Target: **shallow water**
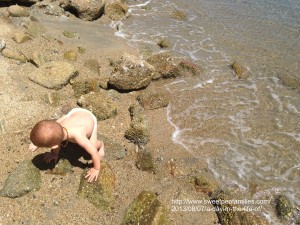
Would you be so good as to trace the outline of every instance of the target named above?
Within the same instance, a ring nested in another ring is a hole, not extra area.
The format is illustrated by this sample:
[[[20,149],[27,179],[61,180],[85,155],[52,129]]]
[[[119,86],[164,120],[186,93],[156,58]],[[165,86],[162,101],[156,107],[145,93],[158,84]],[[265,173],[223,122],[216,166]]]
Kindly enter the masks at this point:
[[[167,39],[172,47],[166,50],[180,58],[189,58],[203,67],[204,71],[200,77],[182,78],[170,83],[166,88],[175,96],[168,108],[168,119],[174,127],[173,140],[181,144],[196,157],[204,157],[217,178],[229,187],[237,188],[246,192],[255,187],[252,197],[257,199],[268,198],[275,193],[285,193],[295,205],[300,206],[300,118],[300,91],[290,89],[283,85],[278,78],[279,74],[287,73],[299,77],[300,41],[300,2],[296,0],[283,1],[255,0],[251,1],[235,0],[210,1],[206,0],[194,0],[186,1],[180,0],[166,1],[148,0],[131,0],[129,3],[132,16],[119,25],[120,31],[115,34],[125,38],[134,46],[142,50],[163,51],[156,45],[161,38]],[[251,73],[247,80],[238,80],[228,66],[235,60],[247,66]],[[174,10],[182,10],[187,16],[186,20],[173,19],[170,15]],[[264,215],[273,224],[279,223],[272,212],[265,210]]]

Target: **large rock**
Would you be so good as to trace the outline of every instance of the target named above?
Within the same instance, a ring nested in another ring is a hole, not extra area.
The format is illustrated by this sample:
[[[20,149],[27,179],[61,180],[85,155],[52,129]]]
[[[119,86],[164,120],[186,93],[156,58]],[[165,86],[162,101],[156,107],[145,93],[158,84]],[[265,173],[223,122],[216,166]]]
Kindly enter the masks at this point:
[[[98,179],[96,182],[88,183],[86,179],[84,178],[86,174],[86,172],[83,173],[81,179],[78,191],[78,196],[85,198],[92,203],[96,207],[105,209],[109,207],[112,200],[113,194],[115,187],[115,177],[114,173],[109,165],[109,164],[102,162],[101,165],[101,169],[99,174]]]
[[[147,191],[142,191],[138,196],[129,206],[126,211],[122,222],[121,225],[136,225],[140,224],[145,225],[165,225],[169,224],[169,222],[166,208],[165,207],[157,198],[157,197],[154,193]]]
[[[145,92],[147,93],[142,93],[142,94],[137,96],[137,99],[140,104],[144,109],[151,110],[160,108],[168,106],[169,102],[170,101],[168,96],[165,94],[161,92]]]
[[[18,166],[8,177],[5,182],[3,189],[0,191],[0,195],[5,197],[16,198],[24,195],[32,191],[36,191],[40,189],[41,183],[41,178],[40,171],[33,165],[31,161],[27,160],[23,160]]]
[[[8,10],[10,16],[15,17],[29,17],[30,15],[28,11],[23,7],[16,5],[11,5],[13,6],[9,6],[7,9],[7,12]]]
[[[105,2],[104,0],[83,0],[85,1],[79,0],[63,0],[61,4],[62,7],[66,10],[74,11],[75,10],[77,15],[80,19],[88,21],[92,21],[97,19],[102,16],[104,12]]]
[[[117,114],[117,110],[116,106],[113,102],[105,93],[101,92],[91,92],[89,93],[81,96],[77,101],[78,105],[89,110],[96,116],[98,120],[104,120],[112,117],[116,115]]]
[[[130,55],[126,54],[122,56],[121,60],[116,62],[112,62],[112,66],[114,66],[113,75],[109,78],[108,85],[117,90],[122,91],[128,91],[137,90],[145,88],[149,85],[151,81],[154,68],[146,62],[137,58],[137,57]]]
[[[56,90],[60,89],[68,83],[70,79],[76,76],[77,75],[77,71],[76,71],[74,66],[66,62],[60,61],[52,61],[43,64],[29,75],[29,79],[34,82],[40,85],[50,89],[56,89]]]
[[[92,78],[77,78],[72,85],[72,89],[73,87],[75,97],[79,97],[83,95],[87,94],[91,92],[99,92],[100,90],[99,83],[98,79]]]
[[[138,145],[144,145],[148,143],[150,139],[150,131],[147,118],[146,117],[143,111],[143,108],[139,105],[134,105],[129,108],[129,109],[131,117],[131,122],[130,127],[125,133],[125,137],[129,140]]]

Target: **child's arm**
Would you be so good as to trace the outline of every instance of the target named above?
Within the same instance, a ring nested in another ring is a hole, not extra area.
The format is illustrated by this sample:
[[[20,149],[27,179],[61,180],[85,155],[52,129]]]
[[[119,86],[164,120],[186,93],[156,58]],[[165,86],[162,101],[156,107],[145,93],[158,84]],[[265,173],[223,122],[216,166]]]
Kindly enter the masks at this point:
[[[55,163],[57,162],[59,153],[61,147],[60,145],[56,147],[51,149],[51,152],[46,152],[44,158],[44,159],[46,162],[47,163],[51,163],[49,162],[54,161]]]
[[[88,179],[88,182],[96,181],[98,177],[100,170],[100,158],[97,150],[92,144],[89,139],[88,140],[85,136],[84,138],[77,138],[79,139],[75,141],[82,147],[91,155],[93,163],[93,168],[90,169],[85,177],[86,178]]]

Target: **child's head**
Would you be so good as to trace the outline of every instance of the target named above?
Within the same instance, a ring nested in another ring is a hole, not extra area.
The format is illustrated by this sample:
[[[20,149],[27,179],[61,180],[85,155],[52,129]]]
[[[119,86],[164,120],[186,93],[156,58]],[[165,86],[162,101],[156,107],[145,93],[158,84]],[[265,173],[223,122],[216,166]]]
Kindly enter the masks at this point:
[[[54,121],[50,120],[42,120],[35,125],[31,131],[30,136],[30,138],[33,144],[40,147],[52,147],[56,145],[58,145],[63,141],[64,135],[62,126],[58,123]]]

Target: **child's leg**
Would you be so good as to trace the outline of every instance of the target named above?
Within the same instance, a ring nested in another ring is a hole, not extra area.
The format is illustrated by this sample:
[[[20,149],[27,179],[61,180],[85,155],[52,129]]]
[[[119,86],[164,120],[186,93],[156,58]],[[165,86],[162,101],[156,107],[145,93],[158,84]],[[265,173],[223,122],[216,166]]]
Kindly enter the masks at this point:
[[[100,159],[102,159],[105,153],[104,152],[104,146],[103,142],[98,140],[97,137],[97,129],[94,129],[94,130],[90,138],[90,140],[93,145],[98,151],[98,152]]]

